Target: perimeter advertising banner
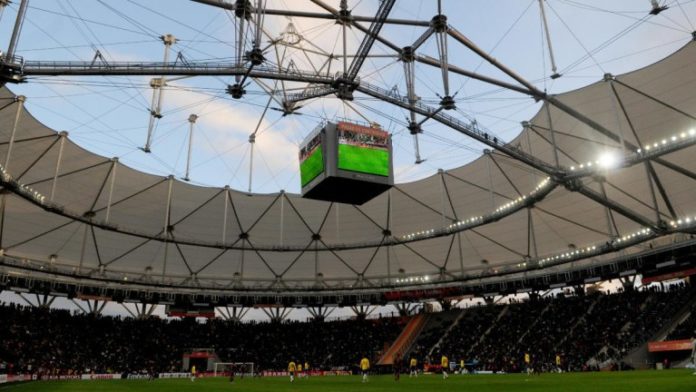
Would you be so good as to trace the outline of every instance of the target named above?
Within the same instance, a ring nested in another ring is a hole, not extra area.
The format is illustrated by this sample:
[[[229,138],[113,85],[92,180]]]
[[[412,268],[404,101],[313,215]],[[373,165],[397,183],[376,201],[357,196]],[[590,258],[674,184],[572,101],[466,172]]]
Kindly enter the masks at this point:
[[[37,375],[29,375],[31,374],[25,375],[21,374],[17,375],[11,375],[4,374],[0,375],[0,384],[10,383],[15,382],[32,381],[37,379]]]
[[[352,372],[344,370],[338,370],[322,371],[313,370],[309,372],[303,372],[312,376],[339,376],[352,375]],[[262,371],[261,373],[263,377],[286,377],[290,374],[286,371]]]
[[[81,380],[108,380],[121,379],[123,375],[119,374],[84,374],[81,376]]]
[[[656,275],[642,278],[642,283],[646,285],[655,282],[666,281],[668,280],[684,278],[689,276],[696,275],[696,268],[687,269],[658,275]]]
[[[648,351],[651,352],[681,351],[691,351],[693,348],[693,342],[689,339],[684,340],[663,341],[655,342],[648,342]]]
[[[179,378],[187,378],[191,377],[191,373],[181,372],[177,372],[173,373],[160,373],[158,374],[158,378],[164,379]]]

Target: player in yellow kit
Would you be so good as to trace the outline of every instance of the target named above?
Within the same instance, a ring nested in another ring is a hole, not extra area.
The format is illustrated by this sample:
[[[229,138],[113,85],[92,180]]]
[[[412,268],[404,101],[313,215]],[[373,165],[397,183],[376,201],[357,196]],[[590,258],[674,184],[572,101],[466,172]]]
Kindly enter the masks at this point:
[[[368,381],[368,377],[367,379],[369,368],[370,370],[370,362],[368,358],[364,357],[363,357],[360,362],[360,367],[362,375],[362,382],[364,383]]]
[[[197,371],[195,365],[191,367],[191,381],[194,382],[196,377],[196,373]]]
[[[305,373],[304,376],[305,378],[309,377],[309,371],[310,367],[309,363],[305,361],[304,365],[304,369]]]
[[[290,361],[288,365],[288,370],[291,384],[293,382],[294,382],[296,370],[297,369],[296,364],[294,361]]]
[[[415,357],[411,357],[410,361],[409,362],[409,368],[410,374],[409,372],[409,377],[414,377],[412,376],[418,377],[417,365],[417,361]]]
[[[447,379],[448,378],[448,374],[447,371],[449,367],[449,359],[443,354],[441,358],[441,364],[443,376],[443,379]]]
[[[562,372],[562,366],[561,368],[562,362],[561,358],[559,354],[557,354],[555,358],[555,362],[557,370],[559,373]]]
[[[528,375],[531,374],[532,370],[531,365],[531,357],[529,353],[527,352],[525,352],[524,357],[524,364],[525,362],[526,371]]]

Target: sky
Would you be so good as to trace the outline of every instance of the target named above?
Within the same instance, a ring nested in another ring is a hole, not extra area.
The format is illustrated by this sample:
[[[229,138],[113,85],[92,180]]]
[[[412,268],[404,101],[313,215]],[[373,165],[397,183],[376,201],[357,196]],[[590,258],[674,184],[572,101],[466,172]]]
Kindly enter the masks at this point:
[[[151,154],[141,151],[146,139],[151,97],[150,77],[36,77],[24,84],[8,86],[16,93],[28,96],[26,108],[43,123],[56,130],[68,130],[71,140],[100,155],[119,158],[124,164],[158,175],[184,178],[189,138],[189,114],[199,115],[193,131],[190,180],[196,185],[225,186],[256,193],[299,192],[298,144],[320,121],[344,119],[378,122],[393,135],[396,182],[410,182],[465,163],[481,155],[484,146],[434,121],[425,122],[419,142],[423,164],[415,164],[414,139],[405,128],[408,112],[357,93],[355,101],[346,103],[334,97],[305,102],[298,115],[283,116],[276,103],[262,116],[269,97],[262,89],[280,89],[280,84],[273,81],[250,81],[245,97],[237,101],[223,91],[234,78],[200,77],[170,80],[163,94],[162,118],[155,125]],[[554,58],[562,77],[554,80],[537,0],[443,1],[442,7],[449,24],[542,90],[557,94],[600,81],[605,72],[619,74],[653,63],[689,42],[696,20],[696,1],[664,1],[670,8],[657,16],[649,16],[649,0],[546,0],[545,6]],[[131,0],[31,0],[17,52],[27,60],[91,61],[98,49],[106,61],[161,61],[165,48],[158,36],[172,33],[178,40],[170,52],[173,60],[180,52],[187,61],[229,63],[236,54],[235,17],[227,11],[186,0],[159,1]],[[521,122],[530,119],[541,105],[527,96],[456,75],[450,75],[450,89],[457,102],[457,109],[448,113],[467,121],[472,119],[503,140],[510,140],[521,131]],[[262,45],[271,64],[278,63],[274,47],[269,45],[270,37],[279,38],[291,21],[302,37],[300,46],[338,56],[342,55],[341,28],[330,20],[265,16]],[[361,80],[406,94],[403,66],[392,50],[377,42],[370,53],[388,57],[368,58],[360,73]],[[436,107],[444,91],[440,69],[416,63],[416,92],[423,102]],[[510,79],[454,40],[448,39],[449,63],[506,81]],[[436,0],[399,0],[390,17],[429,21],[437,12]],[[278,46],[285,67],[291,62],[300,70],[319,68],[326,62],[326,56]],[[410,44],[426,30],[422,27],[386,25],[381,34],[401,48]],[[320,8],[306,0],[268,0],[267,7],[321,12]],[[18,2],[11,4],[0,19],[1,47],[8,42]],[[378,5],[377,0],[348,1],[354,15],[373,15]],[[347,35],[348,53],[354,53],[364,35],[350,28]],[[419,53],[439,59],[434,36],[419,49]],[[342,69],[341,59],[330,61],[332,73]],[[257,129],[257,136],[252,155],[248,136]],[[298,84],[286,83],[287,89],[298,88]]]
[[[393,135],[395,182],[411,182],[464,164],[480,156],[484,146],[434,121],[426,121],[418,141],[424,162],[416,165],[413,138],[404,127],[408,112],[359,94],[349,104],[334,97],[307,101],[296,115],[283,116],[275,103],[263,114],[270,97],[263,89],[281,89],[280,82],[251,80],[244,98],[237,100],[225,93],[225,87],[235,81],[228,77],[200,77],[169,80],[163,94],[162,118],[156,122],[151,153],[144,153],[151,98],[150,77],[58,77],[33,77],[26,83],[8,86],[13,92],[27,96],[26,109],[44,124],[56,130],[67,130],[72,141],[99,155],[118,158],[124,164],[155,175],[185,177],[190,114],[198,116],[193,132],[190,180],[196,185],[225,186],[256,193],[299,192],[298,144],[318,123],[346,118],[356,121],[376,121]],[[560,78],[552,79],[548,43],[544,35],[538,0],[442,0],[442,9],[450,25],[543,91],[556,95],[600,81],[605,73],[622,74],[656,62],[688,43],[696,26],[696,0],[659,0],[669,9],[653,17],[649,0],[545,0],[550,41]],[[185,0],[31,0],[16,53],[30,61],[93,61],[97,49],[106,61],[161,61],[165,50],[159,36],[172,33],[179,41],[171,47],[171,60],[180,55],[188,62],[232,63],[236,53],[235,28],[239,21],[228,11]],[[266,15],[261,46],[270,64],[291,64],[299,70],[320,69],[332,54],[331,72],[342,70],[341,26],[331,21]],[[473,120],[503,140],[512,140],[521,130],[520,122],[531,119],[541,104],[521,94],[450,74],[450,88],[458,109],[447,113],[466,121]],[[403,66],[391,49],[377,42],[359,74],[362,81],[406,94]],[[511,79],[450,38],[447,42],[449,63],[506,81]],[[443,93],[441,70],[416,63],[416,92],[422,102],[436,107]],[[428,21],[438,13],[436,0],[398,0],[389,17]],[[426,28],[386,24],[381,35],[400,47],[411,45]],[[12,2],[0,16],[0,48],[7,48],[19,1]],[[303,39],[298,44],[309,51],[270,45],[269,41],[280,37],[291,22]],[[268,9],[289,9],[323,12],[308,0],[267,0]],[[349,0],[354,15],[373,15],[380,3],[376,0]],[[353,54],[364,37],[358,30],[348,28],[347,51]],[[418,53],[439,59],[435,37],[429,38]],[[256,131],[257,135],[252,157],[249,135]],[[305,86],[287,82],[287,89]],[[337,8],[339,0],[325,1]],[[251,45],[251,33],[244,44]]]

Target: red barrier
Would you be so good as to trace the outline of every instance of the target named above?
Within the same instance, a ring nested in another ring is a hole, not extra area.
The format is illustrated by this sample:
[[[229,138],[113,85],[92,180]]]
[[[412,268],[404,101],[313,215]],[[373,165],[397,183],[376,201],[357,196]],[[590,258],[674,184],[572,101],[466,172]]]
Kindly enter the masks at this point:
[[[4,375],[0,375],[0,384],[16,382],[27,381],[36,380],[36,375],[10,375],[2,374]]]
[[[683,270],[664,274],[646,277],[642,278],[642,284],[646,285],[651,283],[675,279],[682,278],[693,275],[696,275],[696,268],[691,268],[689,269]]]
[[[693,346],[692,340],[688,339],[684,340],[663,341],[657,342],[648,342],[648,348],[649,352],[681,351],[692,350]]]

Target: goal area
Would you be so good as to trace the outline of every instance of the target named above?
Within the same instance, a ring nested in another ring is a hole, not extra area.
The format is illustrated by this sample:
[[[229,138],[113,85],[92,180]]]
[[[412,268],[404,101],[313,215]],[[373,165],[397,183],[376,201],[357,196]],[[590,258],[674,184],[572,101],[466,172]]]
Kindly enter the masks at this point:
[[[235,375],[246,376],[254,376],[254,362],[215,362],[214,365],[214,376],[229,376],[233,371]]]

